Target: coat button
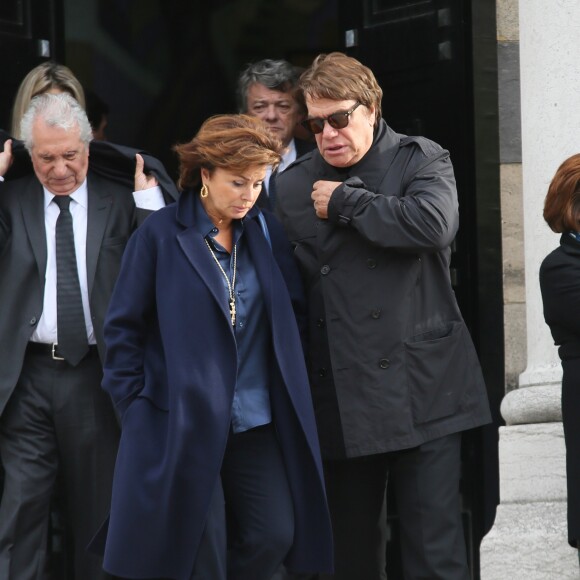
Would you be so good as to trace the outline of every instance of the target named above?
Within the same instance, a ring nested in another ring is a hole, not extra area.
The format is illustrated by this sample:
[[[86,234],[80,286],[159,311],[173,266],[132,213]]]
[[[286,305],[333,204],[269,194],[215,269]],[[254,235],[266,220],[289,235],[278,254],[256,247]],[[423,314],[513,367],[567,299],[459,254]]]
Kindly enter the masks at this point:
[[[320,368],[319,371],[319,376],[321,377],[325,377],[327,374],[327,369],[325,368]]]
[[[32,326],[36,324],[37,323],[37,319],[36,317],[32,317],[29,322],[30,325]]]
[[[381,309],[374,309],[373,311],[372,309],[371,315],[373,319],[379,319],[381,315]]]
[[[377,264],[375,259],[370,258],[368,259],[367,260],[367,266],[369,269],[373,269],[376,268]]]
[[[321,318],[317,320],[316,325],[319,328],[324,328],[325,326],[325,320]]]
[[[390,364],[390,363],[389,359],[385,358],[379,360],[379,365],[381,369],[385,369],[389,368]]]
[[[325,265],[323,267],[322,265],[321,271],[320,269],[322,275],[327,275],[330,271],[330,266],[326,265]]]

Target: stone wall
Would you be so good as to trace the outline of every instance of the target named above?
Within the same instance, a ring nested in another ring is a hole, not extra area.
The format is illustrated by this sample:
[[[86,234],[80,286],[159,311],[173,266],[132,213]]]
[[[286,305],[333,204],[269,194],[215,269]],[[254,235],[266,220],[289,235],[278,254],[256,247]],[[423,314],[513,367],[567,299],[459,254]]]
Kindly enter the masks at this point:
[[[517,388],[519,375],[525,369],[526,354],[525,277],[524,272],[522,182],[521,116],[518,0],[497,0],[498,89],[500,152],[500,182],[501,194],[504,318],[506,391]]]
[[[538,274],[541,261],[558,243],[558,237],[549,230],[542,217],[543,203],[550,180],[563,160],[580,149],[580,118],[577,102],[580,91],[580,63],[577,57],[578,35],[580,31],[580,3],[576,0],[519,0],[497,0],[501,153],[504,286],[506,317],[506,394],[500,407],[506,426],[500,428],[499,452],[500,500],[493,527],[481,544],[481,580],[502,580],[509,578],[532,580],[580,579],[577,552],[567,545],[565,451],[560,409],[561,367],[548,327],[544,324]],[[521,160],[517,159],[517,123],[509,116],[517,114],[519,104],[521,108]],[[516,66],[519,52],[519,92]]]

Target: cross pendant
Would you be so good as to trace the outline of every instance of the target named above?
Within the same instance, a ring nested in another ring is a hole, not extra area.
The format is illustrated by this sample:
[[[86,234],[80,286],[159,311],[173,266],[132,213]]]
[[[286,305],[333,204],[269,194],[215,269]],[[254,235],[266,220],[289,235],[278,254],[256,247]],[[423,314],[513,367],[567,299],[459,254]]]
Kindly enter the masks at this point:
[[[235,300],[231,298],[230,303],[230,313],[232,324],[232,326],[235,326],[236,314]]]

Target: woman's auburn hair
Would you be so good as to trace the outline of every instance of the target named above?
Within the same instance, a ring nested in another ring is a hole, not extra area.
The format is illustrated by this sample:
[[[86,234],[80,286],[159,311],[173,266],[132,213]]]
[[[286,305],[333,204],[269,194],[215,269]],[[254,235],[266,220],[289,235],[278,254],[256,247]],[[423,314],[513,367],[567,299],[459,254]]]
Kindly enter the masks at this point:
[[[575,154],[567,159],[559,166],[549,186],[544,205],[543,217],[551,229],[557,233],[580,230],[580,154]]]
[[[178,186],[180,190],[191,189],[201,184],[200,170],[204,168],[212,171],[217,168],[236,171],[242,171],[250,167],[261,165],[277,166],[281,158],[282,145],[280,140],[272,134],[265,124],[260,119],[244,114],[224,114],[210,117],[203,123],[195,137],[188,143],[178,144],[173,147],[179,158],[179,171]]]

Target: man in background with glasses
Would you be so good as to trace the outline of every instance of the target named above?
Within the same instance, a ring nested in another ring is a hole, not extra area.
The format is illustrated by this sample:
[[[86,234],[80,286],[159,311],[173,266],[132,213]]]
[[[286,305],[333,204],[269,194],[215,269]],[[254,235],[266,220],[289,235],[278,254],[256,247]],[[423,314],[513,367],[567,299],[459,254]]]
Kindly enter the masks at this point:
[[[273,177],[270,167],[267,172],[262,191],[257,201],[258,206],[274,209],[276,201],[275,177],[299,157],[315,148],[313,141],[295,137],[296,132],[301,132],[300,121],[305,117],[305,106],[297,87],[301,69],[284,60],[265,59],[249,65],[240,75],[238,82],[238,92],[239,112],[260,118],[266,124],[270,131],[280,139],[285,149],[281,162]]]
[[[386,484],[394,486],[400,526],[401,554],[405,580],[469,580],[460,502],[461,432],[491,421],[486,391],[476,352],[456,302],[449,275],[450,246],[458,230],[458,205],[454,174],[448,151],[428,139],[397,134],[381,118],[382,91],[371,71],[353,58],[340,53],[319,56],[299,80],[309,114],[302,124],[314,135],[318,149],[302,157],[276,179],[278,202],[276,211],[285,226],[304,276],[309,304],[309,373],[321,445],[335,546],[335,578],[341,580],[377,580],[386,578]]]

